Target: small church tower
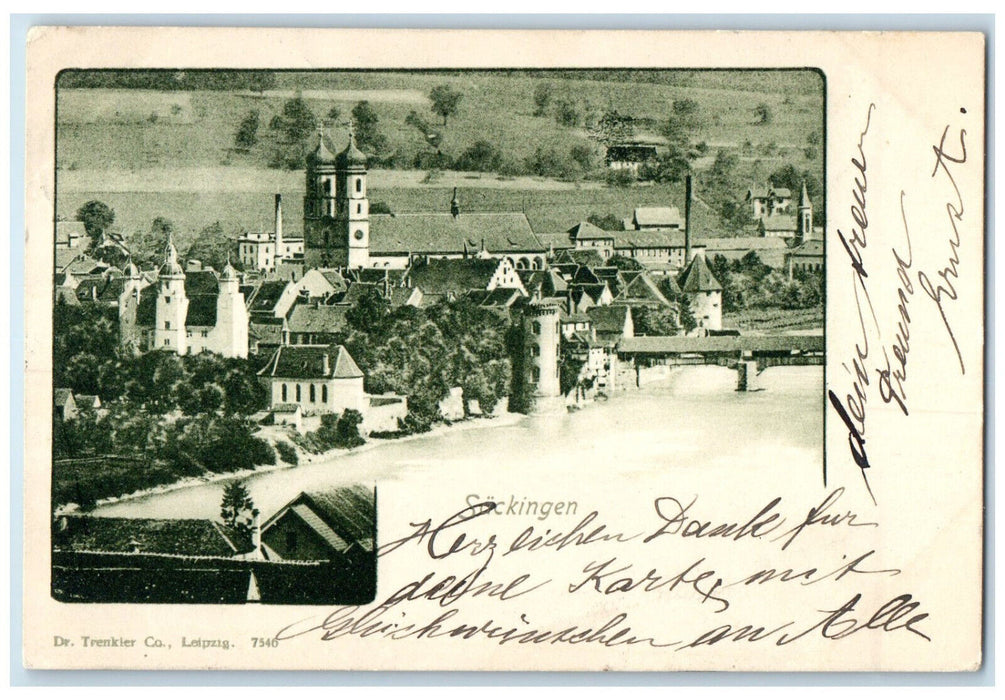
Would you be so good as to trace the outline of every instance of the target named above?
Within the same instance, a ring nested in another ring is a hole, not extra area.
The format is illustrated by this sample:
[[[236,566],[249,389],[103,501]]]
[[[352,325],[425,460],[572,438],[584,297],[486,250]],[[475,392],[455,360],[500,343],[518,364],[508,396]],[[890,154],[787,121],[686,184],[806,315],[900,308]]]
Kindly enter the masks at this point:
[[[185,274],[177,259],[177,252],[170,235],[165,252],[165,260],[159,270],[158,283],[158,295],[156,301],[153,349],[161,349],[173,351],[180,355],[187,354],[186,322],[189,302],[185,289]]]
[[[813,216],[812,205],[807,190],[806,185],[804,180],[802,187],[798,204],[797,238],[797,242],[804,242],[813,238]]]
[[[348,146],[336,156],[328,147],[322,130],[319,135],[319,147],[308,157],[306,191],[304,207],[305,256],[308,267],[341,265],[354,269],[369,265],[369,204],[367,196],[367,158],[356,146],[354,134],[350,129]]]
[[[528,384],[534,388],[534,395],[541,398],[561,396],[559,375],[561,334],[560,329],[560,308],[557,303],[550,301],[529,303],[526,308],[524,322],[527,342],[526,347],[527,357]]]

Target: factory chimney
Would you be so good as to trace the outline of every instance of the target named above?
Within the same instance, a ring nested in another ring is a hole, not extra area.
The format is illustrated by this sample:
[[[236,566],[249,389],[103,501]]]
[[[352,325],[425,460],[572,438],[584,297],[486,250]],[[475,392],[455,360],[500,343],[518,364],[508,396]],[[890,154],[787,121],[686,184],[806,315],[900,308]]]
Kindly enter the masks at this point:
[[[276,246],[274,258],[278,266],[278,260],[283,257],[281,248],[283,243],[282,238],[282,195],[278,193],[275,196],[275,210],[274,214],[275,218],[274,226],[275,234],[275,246]]]
[[[685,267],[690,263],[692,255],[691,247],[692,245],[692,225],[691,216],[692,194],[692,177],[689,173],[685,179],[685,232],[684,243],[685,247],[684,254],[684,265]]]

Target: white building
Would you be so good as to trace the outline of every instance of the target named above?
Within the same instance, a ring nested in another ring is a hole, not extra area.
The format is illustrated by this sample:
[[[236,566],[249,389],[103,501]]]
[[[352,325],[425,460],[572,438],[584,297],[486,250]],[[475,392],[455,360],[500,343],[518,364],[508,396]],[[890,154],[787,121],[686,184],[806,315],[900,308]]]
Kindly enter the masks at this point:
[[[248,271],[254,270],[269,273],[276,272],[282,262],[302,261],[304,253],[304,238],[293,238],[283,234],[282,194],[275,194],[274,232],[256,232],[246,233],[238,238],[238,255],[244,269]]]

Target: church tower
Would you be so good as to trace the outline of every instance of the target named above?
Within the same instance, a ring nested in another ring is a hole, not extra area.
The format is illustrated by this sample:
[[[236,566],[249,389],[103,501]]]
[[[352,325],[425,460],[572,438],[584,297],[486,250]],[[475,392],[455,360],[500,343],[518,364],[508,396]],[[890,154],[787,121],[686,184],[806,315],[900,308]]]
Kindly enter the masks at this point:
[[[813,223],[812,204],[808,195],[805,180],[802,185],[798,206],[797,239],[799,243],[804,242],[813,238]]]
[[[159,268],[158,291],[155,309],[155,320],[153,349],[169,350],[181,355],[187,354],[186,320],[189,302],[185,289],[185,274],[177,259],[177,252],[169,235],[163,266]]]
[[[308,267],[345,266],[351,269],[366,267],[369,262],[369,204],[367,196],[367,157],[356,147],[354,133],[350,129],[349,142],[346,148],[336,156],[328,148],[322,131],[319,135],[319,146],[308,158],[304,211],[305,259]]]

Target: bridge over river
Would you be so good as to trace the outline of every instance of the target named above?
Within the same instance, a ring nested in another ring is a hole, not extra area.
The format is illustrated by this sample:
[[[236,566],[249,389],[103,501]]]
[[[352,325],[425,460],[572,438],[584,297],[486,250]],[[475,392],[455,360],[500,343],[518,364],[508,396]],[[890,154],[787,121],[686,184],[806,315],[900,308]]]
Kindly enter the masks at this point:
[[[756,375],[768,367],[787,366],[824,365],[825,343],[822,334],[807,335],[742,335],[701,337],[681,336],[644,336],[620,339],[616,348],[619,360],[624,364],[635,366],[637,385],[643,384],[643,375],[654,368],[697,365],[715,365],[737,369],[738,378],[737,390],[751,390],[756,388]]]

